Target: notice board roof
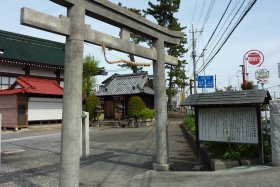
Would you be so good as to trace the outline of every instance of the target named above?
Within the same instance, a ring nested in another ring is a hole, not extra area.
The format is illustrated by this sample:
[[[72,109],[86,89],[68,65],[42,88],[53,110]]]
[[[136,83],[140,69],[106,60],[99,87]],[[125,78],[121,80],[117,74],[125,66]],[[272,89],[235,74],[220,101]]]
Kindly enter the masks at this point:
[[[201,94],[194,94],[187,97],[181,104],[181,106],[206,106],[227,105],[241,105],[260,104],[267,103],[272,99],[269,92],[266,90],[242,90],[244,91],[224,92],[207,93]]]

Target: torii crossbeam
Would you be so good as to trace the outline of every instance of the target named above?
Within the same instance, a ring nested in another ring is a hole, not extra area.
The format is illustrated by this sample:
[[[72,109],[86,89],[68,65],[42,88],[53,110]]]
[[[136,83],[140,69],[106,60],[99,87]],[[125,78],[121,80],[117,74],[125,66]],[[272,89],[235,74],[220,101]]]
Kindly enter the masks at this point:
[[[50,0],[67,8],[67,17],[61,16],[59,18],[42,13],[26,8],[22,8],[21,13],[21,24],[66,36],[65,69],[64,85],[62,135],[61,152],[61,161],[59,185],[64,187],[79,186],[79,171],[80,155],[79,142],[82,107],[82,79],[83,57],[83,48],[84,42],[87,42],[99,45],[103,44],[112,49],[131,54],[148,59],[153,60],[154,81],[156,121],[156,140],[157,144],[156,155],[156,162],[153,166],[154,170],[169,170],[168,157],[167,124],[166,89],[165,86],[165,63],[177,65],[178,61],[176,57],[168,56],[164,49],[164,43],[173,44],[179,44],[180,40],[184,34],[180,32],[171,31],[165,28],[151,22],[129,11],[106,0]],[[95,31],[85,24],[85,15],[92,17],[112,25],[119,27],[121,30],[120,39],[100,32]],[[153,48],[146,48],[129,41],[130,37],[130,31],[153,40],[154,44]]]

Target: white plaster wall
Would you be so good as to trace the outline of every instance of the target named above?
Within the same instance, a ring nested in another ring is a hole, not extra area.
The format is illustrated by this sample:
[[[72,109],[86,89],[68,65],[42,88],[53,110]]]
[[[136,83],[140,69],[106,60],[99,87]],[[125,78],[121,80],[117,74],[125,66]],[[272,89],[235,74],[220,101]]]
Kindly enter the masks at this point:
[[[24,66],[24,65],[17,64],[7,63],[0,62],[0,72],[10,73],[23,74],[24,74],[24,71],[22,70]]]
[[[30,75],[38,76],[51,77],[55,78],[56,76],[55,71],[56,71],[55,69],[51,69],[45,68],[47,69],[42,69],[42,67],[38,67],[30,66]]]

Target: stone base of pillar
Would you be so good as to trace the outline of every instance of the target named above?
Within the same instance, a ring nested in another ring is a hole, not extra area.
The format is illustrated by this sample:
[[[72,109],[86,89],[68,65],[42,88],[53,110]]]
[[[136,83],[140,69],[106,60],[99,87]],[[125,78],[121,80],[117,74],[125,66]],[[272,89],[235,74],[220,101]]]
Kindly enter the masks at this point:
[[[168,164],[161,164],[153,163],[153,170],[156,171],[169,171],[170,169],[170,165]]]

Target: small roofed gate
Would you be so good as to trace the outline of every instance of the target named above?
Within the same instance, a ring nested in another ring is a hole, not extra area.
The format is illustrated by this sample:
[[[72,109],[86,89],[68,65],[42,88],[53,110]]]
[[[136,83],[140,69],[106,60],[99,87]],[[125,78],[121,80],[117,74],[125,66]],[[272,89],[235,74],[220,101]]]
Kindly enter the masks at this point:
[[[62,16],[59,18],[42,13],[26,8],[22,8],[21,15],[21,23],[25,25],[66,36],[65,71],[64,94],[63,123],[62,134],[61,157],[60,180],[59,179],[60,186],[79,186],[79,140],[82,109],[82,72],[83,50],[83,43],[87,42],[99,45],[105,45],[109,48],[141,57],[153,60],[155,100],[157,135],[156,163],[154,163],[154,169],[159,170],[167,170],[169,167],[168,163],[167,136],[167,126],[166,93],[164,81],[165,81],[165,73],[164,69],[165,63],[177,65],[177,58],[166,55],[164,48],[164,43],[173,44],[179,44],[180,40],[184,34],[180,32],[171,31],[165,28],[151,22],[129,11],[106,0],[50,0],[67,8],[67,17]],[[120,39],[94,30],[85,24],[85,15],[102,21],[120,28],[121,30]],[[130,41],[130,32],[138,34],[154,41],[154,47],[150,48],[143,47]]]

